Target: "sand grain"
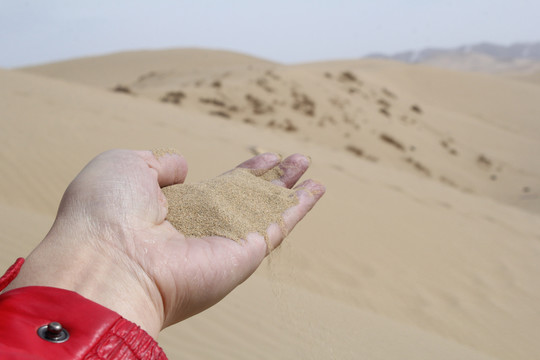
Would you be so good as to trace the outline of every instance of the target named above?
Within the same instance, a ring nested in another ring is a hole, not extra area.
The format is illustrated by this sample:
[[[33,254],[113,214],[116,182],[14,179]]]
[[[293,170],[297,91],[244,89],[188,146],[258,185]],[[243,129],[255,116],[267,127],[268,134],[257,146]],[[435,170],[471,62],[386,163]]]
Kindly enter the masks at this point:
[[[268,171],[269,175],[265,179],[265,174],[260,177],[254,175],[248,170],[239,168],[213,179],[193,184],[180,184],[167,187],[162,189],[169,202],[169,212],[167,218],[175,228],[188,237],[222,236],[237,241],[244,240],[249,232],[257,232],[265,236],[268,226],[272,223],[278,223],[283,231],[283,223],[281,215],[284,211],[298,203],[295,191],[272,184],[268,181],[274,178],[281,171],[277,168]]]

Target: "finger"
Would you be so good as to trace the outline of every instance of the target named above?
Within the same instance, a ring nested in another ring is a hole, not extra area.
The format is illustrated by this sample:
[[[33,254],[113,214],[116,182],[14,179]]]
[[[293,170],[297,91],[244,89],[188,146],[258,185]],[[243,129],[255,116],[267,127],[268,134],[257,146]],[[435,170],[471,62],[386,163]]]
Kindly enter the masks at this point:
[[[271,225],[268,230],[268,239],[271,250],[279,246],[283,240],[293,229],[313,207],[325,193],[325,187],[320,183],[313,180],[307,180],[295,187],[297,197],[299,201],[297,205],[287,210],[283,213],[283,223],[281,228],[276,224]]]
[[[274,184],[288,188],[291,188],[300,178],[305,172],[308,168],[310,164],[310,160],[303,155],[299,154],[295,154],[288,157],[279,164],[279,168],[281,174],[278,179],[272,180]]]
[[[188,171],[187,163],[181,155],[170,152],[161,155],[157,155],[151,151],[137,151],[137,154],[146,162],[148,166],[156,171],[158,176],[158,182],[160,187],[163,187],[176,184],[183,183]]]
[[[259,176],[263,174],[269,170],[273,168],[281,162],[281,158],[278,154],[274,153],[263,153],[251,158],[248,160],[238,165],[237,168],[243,168],[251,170],[254,175]]]

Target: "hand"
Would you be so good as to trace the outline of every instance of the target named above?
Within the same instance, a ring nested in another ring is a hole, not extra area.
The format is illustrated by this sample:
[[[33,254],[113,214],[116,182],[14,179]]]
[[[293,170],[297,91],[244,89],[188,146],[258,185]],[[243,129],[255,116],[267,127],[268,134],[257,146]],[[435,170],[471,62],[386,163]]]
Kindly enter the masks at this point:
[[[156,339],[161,329],[183,320],[215,304],[253,273],[267,254],[267,245],[262,234],[250,233],[245,242],[239,243],[229,239],[216,237],[189,238],[180,233],[167,221],[167,201],[160,188],[165,186],[182,183],[187,175],[187,164],[180,155],[169,154],[156,158],[151,151],[114,150],[99,155],[88,164],[68,187],[62,199],[56,220],[47,236],[28,258],[19,275],[9,288],[35,285],[52,286],[72,290],[119,313],[127,319],[138,324]],[[261,154],[239,165],[247,169],[268,170],[281,163],[284,174],[272,182],[277,186],[293,187],[309,166],[309,160],[300,155],[293,155],[282,161],[274,154]],[[299,203],[282,214],[286,233],[290,232],[322,196],[325,190],[319,183],[309,180],[295,187]],[[268,239],[272,248],[279,246],[284,236],[276,223],[268,228]]]

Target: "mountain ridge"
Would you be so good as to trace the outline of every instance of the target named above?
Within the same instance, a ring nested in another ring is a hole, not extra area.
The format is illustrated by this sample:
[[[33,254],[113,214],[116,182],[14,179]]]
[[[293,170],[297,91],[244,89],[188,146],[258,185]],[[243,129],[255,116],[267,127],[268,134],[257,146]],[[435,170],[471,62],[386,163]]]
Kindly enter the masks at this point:
[[[418,50],[411,50],[399,52],[390,55],[383,53],[373,53],[365,56],[369,58],[382,58],[395,60],[410,63],[423,63],[435,57],[453,55],[468,55],[473,53],[487,55],[499,61],[510,62],[519,59],[523,59],[540,61],[540,41],[536,42],[522,42],[509,45],[501,45],[489,42],[484,42],[456,47],[447,48],[437,47],[429,47]]]

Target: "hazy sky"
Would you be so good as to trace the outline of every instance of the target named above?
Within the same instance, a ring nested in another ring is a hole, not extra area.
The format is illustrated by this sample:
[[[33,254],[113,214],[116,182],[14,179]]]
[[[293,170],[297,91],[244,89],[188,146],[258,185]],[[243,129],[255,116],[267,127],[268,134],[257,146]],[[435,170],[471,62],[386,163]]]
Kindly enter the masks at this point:
[[[190,0],[91,0],[0,0],[0,67],[12,67],[124,50],[181,47],[201,47],[233,50],[281,62],[302,62],[342,58],[356,58],[372,52],[394,52],[433,46],[449,47],[485,41],[507,44],[520,41],[540,41],[540,0],[295,0]]]

